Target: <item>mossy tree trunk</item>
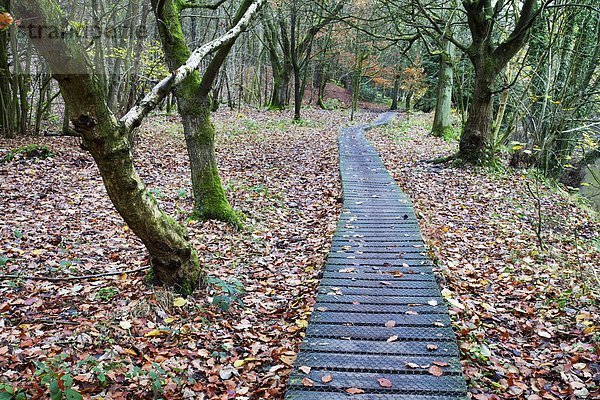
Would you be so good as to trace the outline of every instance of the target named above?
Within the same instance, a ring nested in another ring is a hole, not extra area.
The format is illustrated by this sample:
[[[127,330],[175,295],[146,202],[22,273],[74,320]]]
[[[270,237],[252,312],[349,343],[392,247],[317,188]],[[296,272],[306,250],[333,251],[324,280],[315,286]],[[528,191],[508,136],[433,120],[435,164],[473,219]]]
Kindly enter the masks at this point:
[[[178,103],[178,112],[182,118],[187,149],[190,162],[191,176],[194,199],[194,217],[205,219],[213,219],[228,222],[236,226],[241,226],[239,217],[227,200],[218,171],[215,148],[215,130],[210,118],[212,103],[210,96],[211,87],[234,42],[218,50],[202,77],[199,72],[195,71],[174,89],[174,93]],[[169,68],[174,71],[189,58],[191,52],[183,33],[180,18],[181,13],[185,8],[190,7],[190,3],[179,0],[152,0],[152,5],[158,24],[161,40]],[[240,5],[235,20],[235,24],[253,2],[246,0]]]
[[[289,106],[290,96],[290,89],[289,91],[291,76],[291,70],[287,67],[274,68],[273,81],[273,88],[269,108],[273,110],[283,110]]]
[[[269,58],[272,70],[273,80],[273,86],[269,105],[269,109],[274,110],[283,110],[289,106],[290,98],[290,84],[293,68],[291,57],[291,45],[288,39],[287,28],[283,21],[280,21],[279,27],[276,27],[270,15],[265,13],[263,20],[265,27],[265,32],[264,36],[267,49],[269,53]],[[281,47],[281,56],[278,51],[278,47]]]
[[[440,54],[436,104],[434,119],[432,130],[432,134],[437,137],[451,137],[453,133],[451,114],[452,99],[453,79],[453,67],[452,62],[454,47],[450,42],[447,42],[445,50]]]
[[[141,180],[134,166],[128,131],[117,120],[107,105],[105,92],[90,68],[84,49],[74,36],[69,36],[64,40],[33,40],[38,52],[49,64],[58,83],[70,113],[75,130],[80,134],[86,147],[95,160],[110,199],[131,230],[141,239],[149,253],[154,275],[161,282],[173,286],[187,295],[197,286],[203,276],[196,255],[187,239],[185,229],[161,210]],[[16,16],[34,25],[67,28],[64,16],[59,6],[52,0],[20,0],[15,6]]]
[[[471,163],[484,163],[488,161],[490,154],[492,143],[490,143],[493,114],[492,89],[493,84],[497,75],[494,71],[483,67],[475,67],[475,79],[472,102],[464,128],[460,138],[459,151],[460,158]]]
[[[475,76],[473,99],[469,112],[460,140],[459,157],[464,160],[471,163],[487,163],[493,155],[492,130],[494,85],[497,77],[507,64],[527,42],[532,25],[539,14],[537,8],[538,0],[525,0],[520,8],[517,21],[512,32],[502,43],[496,44],[494,31],[499,13],[497,9],[503,2],[493,6],[491,0],[471,0],[462,2],[467,15],[472,42],[470,46],[465,46],[451,37],[446,38],[465,51],[474,66]]]

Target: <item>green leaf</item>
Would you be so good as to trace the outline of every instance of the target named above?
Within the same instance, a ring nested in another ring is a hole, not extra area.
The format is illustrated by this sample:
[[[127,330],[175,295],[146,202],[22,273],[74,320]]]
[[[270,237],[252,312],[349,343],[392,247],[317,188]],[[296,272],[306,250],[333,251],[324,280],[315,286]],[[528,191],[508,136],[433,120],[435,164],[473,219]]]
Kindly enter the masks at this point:
[[[52,400],[62,400],[63,398],[62,392],[59,387],[58,382],[56,379],[52,379],[49,384],[50,396]]]
[[[65,396],[66,400],[82,400],[82,398],[83,398],[81,394],[73,389],[69,388],[66,388],[64,394],[65,392]]]
[[[4,256],[0,257],[0,266],[5,266],[8,262],[10,259],[6,257],[2,257]],[[1,400],[1,396],[0,398]]]
[[[63,383],[65,388],[71,388],[71,387],[73,384],[73,379],[71,375],[67,374],[65,374],[62,378]]]
[[[11,400],[13,399],[13,395],[7,391],[3,391],[5,390],[1,391],[0,392],[0,400]]]
[[[485,344],[481,344],[480,349],[480,353],[485,357],[490,357],[491,355],[491,350]]]

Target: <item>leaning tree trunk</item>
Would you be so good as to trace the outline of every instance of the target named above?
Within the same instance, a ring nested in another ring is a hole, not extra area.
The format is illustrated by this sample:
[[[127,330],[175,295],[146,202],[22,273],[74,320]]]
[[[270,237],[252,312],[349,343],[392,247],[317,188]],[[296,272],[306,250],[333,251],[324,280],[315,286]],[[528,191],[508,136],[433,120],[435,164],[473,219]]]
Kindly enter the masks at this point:
[[[183,293],[190,294],[202,279],[202,273],[196,255],[187,239],[185,228],[161,211],[156,202],[141,180],[135,168],[128,133],[107,106],[105,92],[90,69],[85,50],[76,38],[68,37],[64,40],[35,40],[34,44],[38,52],[49,64],[55,78],[59,84],[66,104],[72,116],[75,129],[81,136],[85,145],[95,160],[110,199],[131,230],[140,238],[149,252],[155,278],[161,282],[174,286]],[[49,26],[66,28],[61,10],[53,0],[20,0],[15,6],[16,16],[36,26]]]
[[[190,162],[192,186],[194,198],[194,209],[193,216],[202,219],[214,219],[231,223],[237,227],[241,224],[238,215],[230,205],[227,199],[219,176],[214,143],[215,135],[215,130],[210,119],[211,103],[209,97],[210,85],[204,89],[202,78],[198,71],[195,71],[176,88],[174,93],[178,103],[178,111],[183,121],[184,134]],[[182,3],[176,0],[167,0],[161,5],[159,0],[152,0],[152,6],[159,24],[159,31],[167,61],[171,70],[175,70],[185,63],[191,54],[183,33],[180,18]],[[212,68],[211,73],[217,74],[220,64],[216,69]]]
[[[440,54],[440,60],[437,90],[436,106],[432,131],[433,136],[440,137],[451,137],[453,133],[451,114],[453,79],[453,72],[452,61],[453,45],[449,43],[446,47],[446,50]]]
[[[492,87],[494,81],[496,77],[495,71],[486,69],[481,67],[475,69],[475,79],[473,97],[471,106],[465,126],[461,135],[459,149],[459,157],[464,160],[471,163],[487,163],[489,156],[491,131],[493,116]]]

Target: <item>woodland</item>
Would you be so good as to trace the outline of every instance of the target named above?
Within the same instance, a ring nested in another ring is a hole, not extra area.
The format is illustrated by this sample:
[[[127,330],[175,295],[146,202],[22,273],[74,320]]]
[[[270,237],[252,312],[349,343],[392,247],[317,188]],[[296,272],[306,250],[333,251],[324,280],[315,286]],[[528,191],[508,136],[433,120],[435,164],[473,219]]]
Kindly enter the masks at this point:
[[[412,201],[457,337],[463,373],[471,399],[591,399],[600,397],[600,8],[597,0],[351,0],[0,0],[0,400],[54,399],[281,399],[314,305],[321,272],[342,207],[343,195],[339,171],[338,129],[374,121],[382,111],[398,112],[394,122],[366,133],[395,180]]]

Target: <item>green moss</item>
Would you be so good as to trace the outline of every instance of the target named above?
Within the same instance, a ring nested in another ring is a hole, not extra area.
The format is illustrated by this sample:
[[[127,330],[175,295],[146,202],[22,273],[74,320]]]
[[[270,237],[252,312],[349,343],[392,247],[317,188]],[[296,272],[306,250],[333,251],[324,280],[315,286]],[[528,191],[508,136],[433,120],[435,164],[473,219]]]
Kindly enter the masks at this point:
[[[198,288],[206,285],[207,276],[200,266],[197,254],[193,249],[192,251],[191,258],[189,264],[184,268],[182,276],[174,286],[175,290],[180,294],[184,296],[190,295]]]
[[[154,269],[161,267],[155,266],[147,272],[144,278],[144,282],[149,285],[161,285],[166,284],[173,287],[176,292],[184,296],[191,295],[197,288],[205,286],[207,281],[207,277],[204,271],[201,267],[196,253],[192,248],[190,258],[185,260],[182,266],[179,262],[179,268],[171,270],[167,268],[169,282],[162,281],[159,277],[160,271]],[[165,270],[161,273],[165,274]]]
[[[234,210],[229,203],[222,188],[220,179],[217,170],[206,176],[204,181],[200,185],[199,191],[204,194],[198,197],[195,202],[195,207],[191,218],[202,220],[216,220],[228,223],[239,229],[243,226],[242,222],[243,214]]]
[[[456,137],[456,133],[453,127],[451,126],[446,126],[444,127],[434,128],[432,131],[432,135],[436,137],[444,138],[447,141],[454,140],[458,137]]]
[[[144,277],[144,282],[149,285],[152,285],[157,283],[157,278],[155,273],[153,269],[149,269],[146,273]]]

